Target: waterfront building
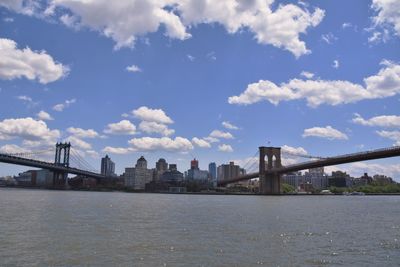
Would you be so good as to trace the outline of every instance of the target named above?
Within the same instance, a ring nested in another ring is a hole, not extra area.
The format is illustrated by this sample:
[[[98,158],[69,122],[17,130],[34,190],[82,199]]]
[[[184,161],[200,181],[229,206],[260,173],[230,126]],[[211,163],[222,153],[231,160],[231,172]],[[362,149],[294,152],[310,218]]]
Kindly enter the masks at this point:
[[[349,174],[345,173],[347,172],[338,171],[334,171],[333,170],[332,175],[328,180],[329,186],[340,187],[350,187],[353,185],[352,180],[352,179]]]
[[[176,169],[171,169],[166,171],[161,175],[160,180],[162,182],[170,183],[173,182],[182,182],[184,179],[183,174],[177,170]]]
[[[218,181],[221,181],[237,177],[245,174],[245,170],[240,168],[240,166],[239,165],[235,165],[234,162],[230,162],[229,164],[223,164],[217,167],[217,177]]]
[[[168,164],[164,158],[160,158],[156,163],[156,167],[154,180],[157,181],[158,181],[164,172],[168,170]]]
[[[172,170],[177,170],[177,164],[169,164],[169,170],[174,171]]]
[[[294,172],[292,173],[288,173],[282,176],[282,179],[283,183],[289,184],[295,188],[295,190],[299,190],[301,186],[301,185],[305,183],[305,181],[304,177],[301,172]]]
[[[324,172],[324,168],[322,167],[318,168],[309,169],[309,171],[305,173],[304,178],[305,182],[311,184],[314,189],[320,189],[318,190],[326,189],[328,186],[328,177]]]
[[[145,189],[145,185],[153,180],[153,173],[154,171],[150,169],[147,169],[147,163],[146,159],[142,156],[137,160],[137,162],[134,168],[125,168],[124,178],[125,182],[125,186],[132,188],[136,190],[143,190]]]
[[[216,180],[217,176],[217,169],[216,164],[215,162],[211,162],[210,164],[209,162],[208,169],[209,173],[212,180]]]
[[[198,159],[197,161],[195,157],[191,162],[190,169],[199,169],[199,164]]]
[[[101,159],[101,174],[107,176],[107,177],[116,176],[115,173],[115,163],[110,159],[108,155],[107,155]]]
[[[200,170],[199,167],[199,161],[195,159],[193,159],[190,164],[190,169],[185,173],[185,177],[187,180],[204,181],[208,181],[209,176],[209,172],[204,170]]]

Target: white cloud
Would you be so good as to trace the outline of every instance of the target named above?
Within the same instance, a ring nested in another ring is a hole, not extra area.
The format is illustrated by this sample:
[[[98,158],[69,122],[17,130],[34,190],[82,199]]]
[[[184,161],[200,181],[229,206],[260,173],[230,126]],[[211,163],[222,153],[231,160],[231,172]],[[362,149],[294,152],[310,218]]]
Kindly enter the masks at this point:
[[[148,33],[156,32],[161,26],[165,26],[165,35],[171,38],[182,40],[186,39],[190,37],[180,19],[171,8],[175,3],[171,1],[138,1],[122,0],[115,2],[111,5],[109,1],[105,0],[87,1],[63,0],[52,1],[52,5],[61,12],[69,11],[76,19],[75,25],[85,26],[100,32],[107,37],[112,38],[116,43],[115,49],[123,47],[133,47],[138,37],[146,35]]]
[[[173,123],[173,120],[165,114],[165,112],[161,109],[152,109],[145,106],[144,106],[132,111],[132,113],[135,117],[144,121],[150,121],[159,123],[164,124],[169,124]]]
[[[134,124],[127,120],[121,120],[120,122],[116,123],[112,123],[108,124],[107,129],[104,130],[104,132],[109,134],[126,135],[135,135],[136,133],[136,127]]]
[[[89,142],[84,141],[81,139],[75,136],[70,136],[65,139],[66,142],[70,142],[72,147],[76,147],[80,149],[87,150],[91,150],[92,148],[91,144],[87,143]]]
[[[299,74],[302,76],[308,79],[312,79],[314,77],[314,73],[312,73],[307,71],[303,71]]]
[[[347,140],[348,136],[345,134],[336,129],[335,129],[330,126],[325,126],[327,127],[317,127],[309,128],[304,130],[303,137],[318,137],[327,139],[332,140],[336,139],[343,140]]]
[[[209,136],[215,138],[232,139],[234,139],[234,137],[231,133],[227,132],[225,132],[218,130],[213,130],[210,134]]]
[[[7,144],[0,147],[0,153],[11,154],[25,153],[29,151],[26,149],[14,144]]]
[[[32,98],[28,96],[24,95],[20,95],[22,96],[18,96],[17,99],[28,102],[31,102],[29,103],[33,102]]]
[[[380,63],[384,67],[375,75],[370,76],[364,79],[364,86],[347,81],[337,80],[309,80],[293,79],[286,83],[283,83],[279,86],[272,82],[267,80],[261,80],[257,83],[249,84],[245,91],[238,96],[233,96],[229,97],[228,102],[232,104],[246,105],[251,104],[265,100],[275,105],[279,104],[280,101],[286,101],[302,99],[306,99],[309,107],[316,107],[322,104],[337,105],[357,102],[366,99],[375,99],[393,96],[400,93],[400,65],[384,60]]]
[[[338,38],[331,33],[327,33],[329,34],[323,34],[321,37],[322,40],[328,44],[331,44],[338,39]]]
[[[204,139],[204,140],[210,143],[215,143],[221,141],[219,139],[214,137],[209,136],[202,139]]]
[[[377,13],[377,14],[373,19],[374,22],[376,26],[380,26],[384,28],[388,26],[392,26],[397,36],[400,36],[400,2],[397,0],[373,0],[372,7]]]
[[[267,44],[290,51],[297,57],[310,53],[304,41],[300,40],[300,35],[306,34],[308,29],[317,26],[322,20],[325,14],[323,10],[316,8],[311,11],[307,5],[284,4],[282,3],[273,8],[274,0],[260,0],[249,1],[227,0],[214,1],[196,0],[187,0],[179,1],[175,0],[161,1],[144,0],[138,1],[120,0],[110,5],[109,1],[105,0],[87,1],[65,0],[53,0],[42,15],[57,17],[66,25],[75,29],[85,27],[95,30],[112,39],[116,42],[115,48],[128,47],[133,47],[138,38],[157,31],[161,28],[165,28],[165,35],[170,38],[184,40],[191,37],[189,30],[200,24],[220,24],[231,34],[247,30],[253,34],[258,43]],[[8,3],[8,7],[22,13],[24,9],[28,9],[27,1],[18,1],[18,4]],[[34,13],[36,8],[30,8],[28,13]]]
[[[333,68],[338,69],[340,65],[338,60],[334,60],[332,66]]]
[[[366,126],[390,127],[399,127],[400,129],[400,116],[392,115],[388,115],[376,116],[369,119],[365,119],[360,116],[360,115],[356,113],[354,119],[353,117],[352,122],[358,124]]]
[[[156,133],[160,134],[164,136],[169,136],[175,133],[175,130],[171,129],[169,129],[167,125],[159,123],[152,121],[142,121],[139,125],[139,129],[147,133]]]
[[[193,145],[188,139],[181,137],[177,137],[174,139],[167,137],[158,138],[146,137],[140,138],[134,138],[128,141],[132,148],[138,151],[155,151],[159,150],[163,151],[180,152],[184,152],[193,149]]]
[[[81,128],[69,127],[68,129],[67,127],[67,132],[71,134],[76,137],[81,138],[94,138],[99,137],[99,135],[96,131],[92,129],[88,129],[86,130]]]
[[[379,136],[390,139],[395,141],[395,144],[393,145],[400,146],[400,131],[389,131],[381,130],[383,131],[378,131],[376,132]]]
[[[52,144],[53,145],[60,136],[60,131],[56,130],[50,130],[45,122],[41,120],[36,120],[32,118],[28,117],[27,118],[7,119],[0,121],[0,140],[7,140],[17,138],[21,138],[26,144],[30,144],[33,146],[48,145]]]
[[[199,147],[204,148],[210,148],[211,146],[210,142],[209,142],[204,139],[202,139],[195,137],[193,138],[192,139],[192,143]]]
[[[353,26],[351,23],[347,22],[346,22],[342,24],[342,28],[344,29],[349,28]]]
[[[225,152],[233,152],[233,149],[231,145],[226,144],[222,144],[218,146],[218,151]]]
[[[237,130],[240,128],[236,126],[227,121],[223,121],[225,122],[222,122],[222,126],[227,129],[236,130]]]
[[[52,118],[50,114],[42,110],[40,112],[36,114],[38,118],[38,119],[43,120],[54,120],[53,116]]]
[[[135,72],[133,73],[138,72],[142,72],[141,68],[135,65],[130,65],[132,66],[128,66],[127,65],[126,70],[130,72]]]
[[[189,54],[187,54],[187,59],[188,57],[189,61],[193,62],[195,59],[195,57]]]
[[[54,61],[53,58],[44,51],[33,51],[28,47],[19,50],[15,41],[8,39],[0,38],[0,79],[11,80],[18,78],[24,77],[30,80],[34,80],[37,79],[40,83],[45,84],[59,80],[70,72],[68,67]]]
[[[287,145],[283,145],[281,148],[281,152],[284,153],[289,154],[293,156],[298,155],[308,155],[308,152],[302,147],[292,147]]]
[[[60,112],[61,112],[66,108],[70,106],[72,104],[76,103],[76,99],[71,99],[69,100],[65,100],[65,102],[64,103],[56,104],[57,105],[53,106],[53,110]]]
[[[106,146],[102,151],[105,153],[119,154],[122,155],[131,153],[135,152],[135,150],[131,148],[126,148],[116,147]]]

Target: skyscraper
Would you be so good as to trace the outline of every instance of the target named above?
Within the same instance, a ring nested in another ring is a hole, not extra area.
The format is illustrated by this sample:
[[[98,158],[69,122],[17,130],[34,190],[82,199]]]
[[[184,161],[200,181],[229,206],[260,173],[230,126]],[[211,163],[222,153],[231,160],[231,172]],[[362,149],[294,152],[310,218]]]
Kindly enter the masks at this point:
[[[217,170],[216,163],[214,162],[210,162],[212,163],[209,163],[208,169],[210,176],[212,180],[215,180],[217,176]]]
[[[142,155],[137,161],[135,168],[125,168],[124,178],[125,180],[125,185],[132,188],[136,190],[144,190],[146,184],[152,181],[153,175],[153,170],[149,169],[147,169],[147,162],[146,160]]]
[[[168,170],[168,164],[164,158],[160,158],[156,163],[155,179],[156,181],[159,180],[163,173]]]
[[[191,162],[190,168],[191,167],[190,169],[199,169],[199,164],[198,159],[197,161],[195,157]]]
[[[109,177],[111,176],[115,176],[115,163],[106,155],[105,157],[101,159],[101,174],[102,174]]]

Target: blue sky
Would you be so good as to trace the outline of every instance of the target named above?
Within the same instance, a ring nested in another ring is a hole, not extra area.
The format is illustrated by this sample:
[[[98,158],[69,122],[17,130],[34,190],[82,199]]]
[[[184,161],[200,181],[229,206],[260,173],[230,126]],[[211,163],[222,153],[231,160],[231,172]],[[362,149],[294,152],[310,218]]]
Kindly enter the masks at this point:
[[[107,153],[116,163],[117,172],[122,173],[124,168],[132,166],[142,154],[148,159],[150,168],[160,156],[176,164],[181,171],[188,169],[191,158],[197,157],[203,170],[212,160],[220,164],[233,160],[243,164],[263,145],[282,146],[291,153],[329,156],[400,144],[400,13],[400,2],[395,0],[347,1],[345,8],[336,1],[244,1],[227,0],[210,3],[202,1],[119,1],[111,6],[108,0],[89,2],[68,0],[46,1],[0,1],[0,151],[9,153],[42,150],[53,146],[54,142],[67,140],[95,167],[99,168],[100,158]],[[390,175],[400,182],[400,164],[398,158],[336,166],[357,176],[364,172]],[[0,170],[0,175],[12,174],[26,168],[3,164]],[[290,156],[285,162],[289,164],[300,160]]]

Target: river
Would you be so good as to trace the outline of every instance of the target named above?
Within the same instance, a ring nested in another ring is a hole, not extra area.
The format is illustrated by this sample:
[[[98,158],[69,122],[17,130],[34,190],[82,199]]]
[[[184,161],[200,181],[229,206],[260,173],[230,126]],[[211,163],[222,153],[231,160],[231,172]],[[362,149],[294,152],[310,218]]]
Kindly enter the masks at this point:
[[[14,189],[0,189],[0,266],[261,266],[400,266],[400,196],[257,196],[145,194],[136,193],[57,191]]]

